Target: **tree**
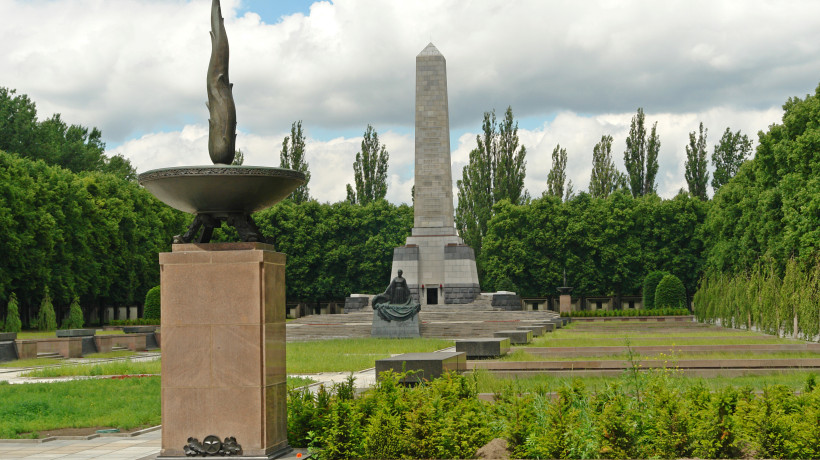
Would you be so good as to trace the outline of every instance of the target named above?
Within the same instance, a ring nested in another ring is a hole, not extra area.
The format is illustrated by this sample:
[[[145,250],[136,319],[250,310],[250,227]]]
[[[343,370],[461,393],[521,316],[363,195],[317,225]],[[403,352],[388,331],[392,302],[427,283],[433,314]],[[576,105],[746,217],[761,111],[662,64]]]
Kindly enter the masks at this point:
[[[589,187],[589,194],[594,198],[605,198],[623,185],[624,178],[622,173],[618,171],[611,157],[611,149],[613,138],[609,135],[604,135],[599,143],[594,146],[593,153],[593,165]]]
[[[499,126],[496,121],[495,111],[485,112],[482,125],[483,135],[476,135],[477,147],[470,152],[469,163],[463,168],[462,179],[457,181],[458,197],[455,220],[460,235],[467,245],[473,248],[477,254],[480,252],[483,238],[486,234],[488,221],[492,218],[494,204],[506,199],[515,204],[522,204],[529,201],[529,195],[524,189],[526,147],[518,145],[517,122],[514,122],[512,110],[508,106],[504,119]]]
[[[63,322],[62,327],[64,329],[78,329],[83,327],[84,323],[84,319],[82,310],[80,306],[79,299],[78,297],[75,297],[70,306],[68,318]]]
[[[656,270],[651,272],[644,278],[643,291],[643,309],[650,310],[655,309],[655,293],[657,286],[664,277],[670,273],[662,270]]]
[[[368,124],[361,145],[361,151],[356,154],[356,160],[353,164],[354,170],[355,192],[351,185],[347,183],[347,202],[364,205],[385,198],[387,190],[387,172],[389,155],[385,146],[380,144],[377,133],[370,124]]]
[[[714,151],[711,158],[714,169],[711,185],[715,193],[734,176],[736,175],[741,165],[751,152],[752,144],[748,137],[739,130],[733,134],[728,126],[718,144],[714,146]]]
[[[647,194],[654,193],[656,188],[655,179],[658,169],[658,163],[657,158],[660,146],[660,142],[657,133],[657,122],[654,123],[648,138],[644,124],[645,116],[642,108],[638,108],[636,116],[632,117],[629,135],[626,140],[627,149],[624,153],[624,160],[630,188],[634,197],[642,196]]]
[[[549,172],[547,182],[547,188],[545,192],[546,195],[555,196],[560,198],[564,196],[564,187],[566,180],[566,172],[567,154],[566,149],[562,149],[558,143],[552,153],[552,166]]]
[[[280,155],[280,167],[291,169],[304,173],[306,178],[304,184],[296,188],[289,197],[296,203],[301,203],[310,200],[308,185],[311,175],[309,170],[309,166],[305,159],[305,137],[302,128],[302,120],[293,123],[291,129],[291,135],[284,138]]]
[[[689,133],[689,145],[686,147],[687,159],[685,163],[685,176],[690,194],[703,200],[708,199],[706,189],[709,177],[707,166],[706,140],[708,130],[704,128],[702,121],[699,126],[699,133],[697,137],[694,131]]]
[[[232,161],[231,165],[240,166],[244,164],[244,153],[240,150],[242,149],[236,149],[235,152],[234,160]]]
[[[686,296],[686,292],[683,284],[679,278],[672,274],[668,274],[661,279],[656,288],[654,309],[675,308],[687,308]]]
[[[56,316],[50,295],[48,287],[45,287],[44,296],[39,308],[37,320],[37,329],[41,331],[52,331],[57,329],[57,325]]]
[[[161,286],[155,286],[149,290],[146,295],[144,304],[143,317],[147,319],[154,319],[159,320],[161,317]]]
[[[7,315],[5,320],[4,329],[5,332],[21,332],[22,328],[22,324],[19,315],[17,299],[15,293],[12,293],[9,299],[7,307]]]

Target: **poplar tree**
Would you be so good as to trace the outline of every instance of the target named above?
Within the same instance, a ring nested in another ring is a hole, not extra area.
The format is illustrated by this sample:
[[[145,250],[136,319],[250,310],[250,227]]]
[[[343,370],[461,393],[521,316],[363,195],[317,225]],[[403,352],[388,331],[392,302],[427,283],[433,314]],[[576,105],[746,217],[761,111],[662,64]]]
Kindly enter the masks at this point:
[[[238,149],[236,150],[235,151],[235,155],[234,159],[231,164],[231,165],[240,166],[244,164],[244,153],[240,150],[242,149]]]
[[[746,134],[742,134],[740,130],[733,134],[728,126],[718,144],[714,146],[714,151],[711,158],[714,169],[713,177],[711,183],[712,187],[715,193],[736,174],[742,164],[752,151],[752,143]]]
[[[289,197],[296,203],[302,203],[310,200],[308,185],[311,177],[309,170],[309,166],[305,159],[305,137],[302,128],[302,121],[300,120],[292,124],[290,136],[285,136],[280,154],[280,167],[295,170],[305,174],[305,183],[295,189]]]
[[[547,188],[544,194],[554,196],[561,198],[564,197],[564,187],[566,180],[566,172],[567,154],[566,149],[561,148],[559,143],[554,149],[552,153],[552,166],[549,172],[547,182]]]
[[[654,123],[648,138],[645,127],[645,115],[642,108],[638,108],[636,116],[632,117],[629,135],[626,140],[627,147],[624,153],[624,161],[630,188],[634,198],[655,192],[656,188],[655,179],[659,167],[657,159],[660,146],[660,142],[657,133],[657,122]]]
[[[689,145],[686,147],[687,159],[685,163],[685,176],[690,194],[704,200],[708,199],[706,188],[708,183],[709,175],[707,169],[707,164],[706,141],[708,130],[704,128],[702,121],[699,126],[699,132],[697,136],[695,131],[689,133]]]
[[[520,144],[518,133],[518,125],[515,121],[511,107],[508,107],[500,124],[496,120],[495,111],[485,112],[482,125],[483,135],[476,135],[477,147],[471,151],[468,165],[463,168],[462,179],[457,181],[458,195],[458,204],[456,208],[455,222],[462,239],[478,253],[489,222],[494,204],[505,199],[517,205],[526,204],[529,200],[529,195],[524,188],[524,182],[526,171],[526,147]]]
[[[593,164],[589,187],[589,192],[592,197],[597,198],[606,198],[621,186],[622,174],[616,168],[611,156],[611,148],[613,140],[612,136],[608,135],[603,135],[599,143],[594,146],[593,153]]]
[[[365,204],[385,198],[387,190],[387,171],[389,155],[385,146],[380,144],[377,133],[370,124],[368,124],[361,145],[361,151],[356,154],[356,160],[353,164],[354,174],[355,192],[351,185],[347,183],[347,200],[355,204]]]

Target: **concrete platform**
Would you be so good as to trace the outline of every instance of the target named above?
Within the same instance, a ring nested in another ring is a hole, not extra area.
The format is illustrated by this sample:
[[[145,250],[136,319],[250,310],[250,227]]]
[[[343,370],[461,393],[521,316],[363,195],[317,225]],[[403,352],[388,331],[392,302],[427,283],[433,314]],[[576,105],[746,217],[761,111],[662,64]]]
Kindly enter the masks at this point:
[[[526,330],[503,330],[494,332],[494,337],[504,337],[509,338],[511,344],[526,344],[532,342],[532,331]]]
[[[505,355],[510,351],[510,338],[498,337],[500,338],[488,338],[460,339],[455,341],[455,348],[457,352],[465,352],[467,359],[493,358]]]
[[[529,324],[527,325],[522,325],[517,327],[517,329],[522,330],[528,330],[532,332],[533,337],[539,337],[545,333],[545,327],[541,325],[533,324]]]
[[[398,373],[408,371],[417,371],[415,375],[408,376],[402,379],[402,383],[417,383],[423,380],[428,380],[436,378],[449,371],[462,372],[467,369],[466,362],[466,352],[431,352],[429,353],[408,353],[378,360],[375,364],[375,373],[377,377],[383,372],[390,370]]]

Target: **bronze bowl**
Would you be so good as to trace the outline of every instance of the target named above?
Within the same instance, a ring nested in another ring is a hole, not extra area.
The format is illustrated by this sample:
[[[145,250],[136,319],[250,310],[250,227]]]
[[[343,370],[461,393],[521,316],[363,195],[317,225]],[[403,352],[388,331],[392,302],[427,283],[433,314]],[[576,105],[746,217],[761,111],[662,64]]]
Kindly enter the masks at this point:
[[[234,214],[248,214],[265,209],[284,199],[294,190],[305,182],[305,174],[290,169],[267,167],[223,165],[207,165],[164,168],[147,171],[138,176],[139,183],[162,202],[178,210],[195,214],[208,214],[216,217]]]

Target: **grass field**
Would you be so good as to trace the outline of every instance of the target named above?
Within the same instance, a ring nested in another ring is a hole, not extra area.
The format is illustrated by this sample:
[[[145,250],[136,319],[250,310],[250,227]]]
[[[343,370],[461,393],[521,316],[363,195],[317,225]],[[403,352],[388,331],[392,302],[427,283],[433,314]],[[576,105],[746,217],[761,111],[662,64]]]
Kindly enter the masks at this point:
[[[653,361],[662,360],[672,362],[676,360],[709,359],[785,359],[808,358],[820,358],[820,353],[805,351],[765,353],[751,352],[722,352],[718,351],[706,353],[675,353],[668,351],[663,353],[651,354],[633,354],[634,359],[645,361]],[[499,359],[503,361],[548,361],[627,360],[630,353],[626,352],[603,356],[588,356],[554,357],[529,353],[525,350],[517,350]]]
[[[143,377],[141,378],[78,380],[64,382],[11,385],[0,382],[0,438],[18,438],[23,433],[62,428],[101,427],[111,427],[126,430],[160,424],[160,377]]]
[[[25,331],[17,334],[17,340],[25,340],[47,338],[56,338],[56,331],[47,331],[43,332],[39,331]],[[95,335],[121,335],[125,333],[121,330],[113,330],[107,331],[97,330]]]
[[[154,374],[159,374],[161,365],[160,360],[146,361],[140,361],[123,360],[119,361],[91,364],[77,364],[48,367],[27,372],[22,376],[43,378],[50,377],[79,376],[127,375]]]
[[[618,377],[556,377],[545,375],[537,375],[522,377],[508,378],[495,376],[485,371],[478,371],[474,374],[478,384],[478,391],[482,393],[494,393],[512,389],[517,392],[554,391],[577,380],[582,381],[587,388],[594,391],[601,390],[609,383],[619,379],[627,378],[626,375]],[[795,372],[761,376],[723,377],[715,377],[707,378],[676,375],[671,379],[675,384],[685,388],[700,383],[713,391],[727,386],[744,387],[749,387],[755,390],[761,390],[768,385],[783,384],[795,390],[802,390],[805,386],[807,379],[816,374],[811,372]]]
[[[423,352],[429,352],[452,346],[455,343],[451,340],[435,339],[395,339],[358,338],[354,339],[336,339],[323,341],[305,342],[292,342],[287,344],[287,374],[308,374],[322,372],[339,372],[356,371],[373,367],[376,360],[400,353]]]

